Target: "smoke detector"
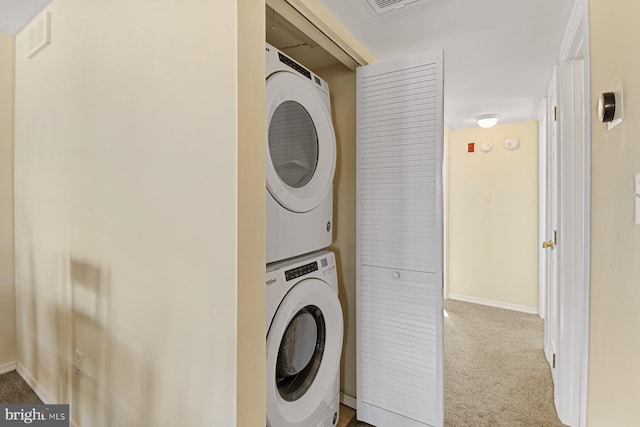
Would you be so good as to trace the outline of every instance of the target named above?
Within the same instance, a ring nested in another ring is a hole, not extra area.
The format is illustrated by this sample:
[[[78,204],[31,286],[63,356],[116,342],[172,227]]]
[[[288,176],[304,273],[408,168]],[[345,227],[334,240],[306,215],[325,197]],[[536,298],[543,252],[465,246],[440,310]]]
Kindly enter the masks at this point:
[[[405,6],[420,0],[367,0],[368,3],[378,15],[380,15],[396,10],[403,8]]]

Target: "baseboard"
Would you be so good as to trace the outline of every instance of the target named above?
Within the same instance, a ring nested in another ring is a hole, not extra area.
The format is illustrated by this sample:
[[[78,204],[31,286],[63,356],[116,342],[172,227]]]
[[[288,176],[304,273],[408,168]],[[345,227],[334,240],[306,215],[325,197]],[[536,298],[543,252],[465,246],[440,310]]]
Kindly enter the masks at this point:
[[[51,396],[36,380],[28,370],[18,363],[17,366],[17,371],[24,380],[33,390],[36,394],[42,401],[45,404],[55,404],[57,403]]]
[[[0,365],[0,375],[6,373],[16,370],[17,366],[17,362],[15,361],[11,361],[13,362],[10,362]]]
[[[340,395],[340,402],[346,406],[347,406],[353,409],[357,409],[357,399],[354,397],[347,394],[341,392]]]
[[[531,307],[507,303],[479,298],[455,294],[448,294],[449,299],[472,303],[488,306],[515,311],[531,314],[537,315],[538,311],[537,307]]]

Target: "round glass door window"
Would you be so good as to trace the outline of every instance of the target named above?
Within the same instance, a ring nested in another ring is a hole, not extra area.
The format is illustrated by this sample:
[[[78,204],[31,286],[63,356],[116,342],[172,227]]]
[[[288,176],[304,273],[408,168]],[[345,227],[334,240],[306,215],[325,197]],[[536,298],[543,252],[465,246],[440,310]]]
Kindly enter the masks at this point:
[[[278,106],[274,112],[269,127],[268,144],[271,161],[279,178],[290,187],[297,188],[304,187],[313,178],[318,162],[318,139],[315,126],[309,114],[302,105],[294,101],[285,101]]]
[[[278,390],[282,398],[291,402],[296,400],[303,396],[312,384],[319,370],[325,346],[326,335],[324,318],[319,308],[313,305],[309,305],[300,310],[288,324],[280,344],[276,365],[276,382]]]

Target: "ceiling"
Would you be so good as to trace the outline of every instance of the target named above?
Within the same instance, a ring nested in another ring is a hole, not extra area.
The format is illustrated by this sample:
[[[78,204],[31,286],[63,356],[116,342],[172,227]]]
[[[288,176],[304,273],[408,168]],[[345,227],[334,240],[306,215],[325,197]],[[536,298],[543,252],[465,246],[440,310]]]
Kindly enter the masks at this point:
[[[445,123],[451,130],[476,126],[473,117],[481,114],[495,113],[500,115],[500,123],[535,120],[553,68],[574,0],[419,0],[410,5],[383,15],[377,15],[365,0],[319,0],[378,60],[382,60],[436,48],[443,48],[445,53]],[[267,40],[311,69],[317,69],[337,62],[321,48],[290,24],[267,8]],[[16,34],[52,0],[0,0],[0,32]]]
[[[27,24],[47,5],[52,1],[50,0],[0,0],[0,32],[15,35]]]
[[[378,16],[365,0],[319,0],[378,60],[382,60],[442,47],[445,55],[445,96],[444,121],[451,130],[476,126],[474,117],[481,114],[495,113],[500,115],[500,123],[535,120],[557,58],[565,28],[574,0],[421,0],[403,8]]]

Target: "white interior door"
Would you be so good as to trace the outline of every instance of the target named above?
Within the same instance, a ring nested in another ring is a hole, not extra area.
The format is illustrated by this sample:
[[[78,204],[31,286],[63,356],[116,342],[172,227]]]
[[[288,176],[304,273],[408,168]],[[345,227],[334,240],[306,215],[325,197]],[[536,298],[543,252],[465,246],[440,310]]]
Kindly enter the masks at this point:
[[[557,84],[555,71],[549,87],[548,107],[549,115],[548,119],[549,133],[547,154],[546,179],[547,186],[546,197],[547,215],[546,227],[542,244],[545,249],[546,265],[546,282],[545,355],[550,365],[554,384],[557,383],[556,359],[559,321],[558,286],[557,234],[559,217],[558,212],[559,207],[558,198],[559,193],[558,188],[559,184],[558,133]],[[554,389],[554,398],[557,394],[557,385]]]
[[[357,418],[379,427],[418,427],[443,425],[443,234],[442,201],[443,105],[443,54],[441,50],[377,63],[357,69],[357,239]]]

